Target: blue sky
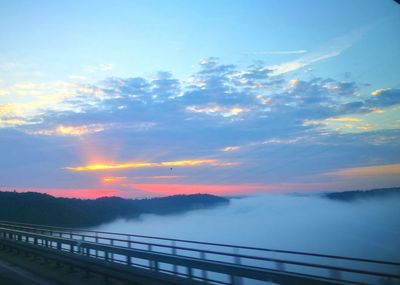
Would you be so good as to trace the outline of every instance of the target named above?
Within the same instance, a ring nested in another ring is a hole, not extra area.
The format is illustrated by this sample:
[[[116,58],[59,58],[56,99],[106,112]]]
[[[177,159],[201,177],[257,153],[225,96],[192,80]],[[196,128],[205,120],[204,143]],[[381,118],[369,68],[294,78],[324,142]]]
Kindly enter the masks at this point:
[[[34,190],[62,196],[95,197],[103,195],[134,197],[200,192],[220,194],[242,194],[267,191],[319,191],[398,186],[400,174],[399,129],[400,82],[398,77],[400,62],[400,39],[397,28],[400,23],[400,6],[394,1],[135,1],[16,1],[0,3],[0,168],[1,189]]]

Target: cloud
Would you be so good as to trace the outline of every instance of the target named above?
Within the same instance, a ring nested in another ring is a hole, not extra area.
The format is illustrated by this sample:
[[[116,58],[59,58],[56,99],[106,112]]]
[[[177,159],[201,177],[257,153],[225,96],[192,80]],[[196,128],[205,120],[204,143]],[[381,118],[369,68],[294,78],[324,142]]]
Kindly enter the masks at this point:
[[[0,118],[0,128],[3,127],[10,127],[21,126],[25,125],[34,124],[34,122],[27,120],[24,118],[16,116],[4,116]]]
[[[222,151],[227,152],[231,152],[240,150],[240,146],[227,146],[229,147],[224,147],[222,150]]]
[[[362,121],[362,120],[358,118],[346,117],[332,118],[334,117],[330,118],[325,119],[329,121],[344,122],[358,122]]]
[[[102,63],[102,64],[87,66],[84,68],[86,72],[92,73],[105,72],[111,71],[114,67],[114,65],[109,63]]]
[[[370,109],[388,107],[398,105],[400,104],[400,89],[382,89],[374,91],[375,93],[372,98],[367,99],[364,104]]]
[[[263,141],[262,144],[292,144],[297,143],[304,140],[304,138],[302,137],[297,137],[295,138],[273,138]]]
[[[352,177],[376,176],[387,175],[400,175],[400,164],[389,164],[385,165],[381,165],[369,166],[349,168],[340,169],[332,172],[324,173],[324,175],[333,176],[342,176],[351,178]]]
[[[330,58],[335,57],[341,54],[342,50],[335,50],[337,51],[332,51],[325,54],[318,54],[305,56],[299,59],[280,64],[269,66],[268,69],[272,70],[271,75],[271,76],[275,76],[287,73],[310,65],[317,62],[325,60]]]
[[[323,44],[317,49],[314,51],[308,52],[308,54],[295,60],[286,62],[279,64],[274,65],[267,67],[272,71],[270,76],[277,76],[303,68],[315,63],[329,59],[340,55],[344,51],[352,46],[354,42],[360,39],[367,29],[362,28],[351,31],[340,37],[335,38]]]
[[[70,126],[60,125],[53,129],[48,129],[32,131],[28,131],[27,133],[33,135],[43,135],[50,136],[54,135],[63,136],[81,136],[95,133],[104,131],[107,127],[105,125],[101,124],[90,124],[88,125]]]
[[[381,88],[383,89],[378,89],[371,92],[372,97],[373,96],[378,96],[382,94],[380,93],[390,90],[390,88]]]
[[[70,78],[68,79],[76,80],[87,81],[88,79],[87,77],[82,75],[77,75],[73,74],[68,76]]]
[[[210,104],[206,106],[189,106],[185,109],[189,112],[200,113],[204,113],[208,115],[213,114],[220,115],[224,117],[238,116],[239,115],[244,112],[246,112],[246,110],[240,107],[234,107],[222,106],[215,104]]]
[[[285,55],[298,54],[302,54],[307,53],[307,50],[301,49],[299,50],[292,50],[274,51],[269,51],[251,52],[250,52],[246,54],[257,55]]]
[[[102,177],[114,177],[114,172],[121,170],[128,179],[125,183],[132,179],[169,179],[169,168],[174,167],[174,175],[184,184],[245,184],[263,184],[289,182],[305,183],[312,179],[332,179],[327,176],[315,178],[313,174],[374,162],[393,163],[400,138],[395,126],[398,115],[394,111],[400,104],[399,90],[384,88],[375,96],[364,94],[364,86],[358,82],[316,77],[309,79],[302,77],[271,76],[272,71],[261,62],[244,67],[221,63],[219,59],[209,58],[202,61],[197,71],[189,75],[189,79],[181,79],[168,72],[156,72],[150,76],[110,77],[98,82],[48,83],[22,82],[5,90],[11,95],[1,96],[0,113],[0,145],[2,149],[13,149],[2,156],[3,169],[0,178],[5,183],[25,186],[32,181],[52,187],[89,187],[103,186]],[[191,166],[181,158],[199,158],[192,160],[204,162]],[[53,185],[45,179],[49,172],[54,178]],[[19,171],[27,179],[17,179]],[[16,158],[19,154],[31,163]],[[67,165],[71,171],[59,171]],[[392,131],[385,122],[390,120]],[[228,155],[232,162],[223,160]],[[39,165],[34,161],[44,161]],[[236,165],[241,167],[221,167]]]
[[[79,171],[89,171],[106,170],[129,169],[141,168],[162,167],[193,167],[202,166],[206,165],[215,167],[228,166],[232,166],[236,163],[227,162],[223,162],[213,159],[197,159],[193,160],[179,160],[175,161],[155,162],[136,162],[114,163],[104,163],[92,164],[84,166],[70,167],[64,168],[68,170]]]
[[[125,181],[127,178],[128,177],[116,176],[118,177],[112,176],[107,176],[102,178],[102,182],[109,183],[117,183]]]

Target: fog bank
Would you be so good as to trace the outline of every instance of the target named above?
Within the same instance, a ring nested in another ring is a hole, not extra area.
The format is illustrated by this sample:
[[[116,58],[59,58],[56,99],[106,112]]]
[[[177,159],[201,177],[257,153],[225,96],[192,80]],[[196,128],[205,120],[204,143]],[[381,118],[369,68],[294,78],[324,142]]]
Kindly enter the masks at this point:
[[[265,195],[231,199],[230,205],[213,209],[194,211],[177,215],[160,216],[154,215],[143,215],[139,219],[129,220],[122,219],[97,227],[96,230],[128,233],[175,238],[244,245],[268,248],[313,252],[388,260],[400,260],[400,197],[359,200],[351,203],[330,200],[326,198],[315,196],[276,195]]]

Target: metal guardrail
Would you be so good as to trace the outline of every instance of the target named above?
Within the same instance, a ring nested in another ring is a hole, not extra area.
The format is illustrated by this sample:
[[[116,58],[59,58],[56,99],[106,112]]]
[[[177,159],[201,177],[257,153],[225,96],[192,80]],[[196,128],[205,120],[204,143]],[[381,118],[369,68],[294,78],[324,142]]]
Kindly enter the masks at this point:
[[[249,283],[247,279],[275,282],[279,284],[333,284],[387,284],[385,282],[400,282],[400,262],[376,260],[311,253],[231,245],[224,244],[128,234],[106,232],[81,229],[65,228],[6,222],[0,222],[0,238],[22,242],[77,254],[104,260],[109,262],[144,268],[175,275],[216,284],[238,284]]]

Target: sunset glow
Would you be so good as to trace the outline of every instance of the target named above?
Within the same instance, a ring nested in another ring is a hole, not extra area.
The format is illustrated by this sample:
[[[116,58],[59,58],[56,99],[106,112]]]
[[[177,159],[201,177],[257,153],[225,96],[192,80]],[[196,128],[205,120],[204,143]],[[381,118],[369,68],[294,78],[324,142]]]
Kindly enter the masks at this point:
[[[37,192],[51,195],[57,197],[69,198],[92,199],[96,199],[102,197],[108,197],[115,196],[126,197],[123,191],[115,189],[93,188],[95,189],[89,188],[80,188],[82,189],[76,188],[70,189],[66,188],[64,189],[54,188],[56,189],[48,188],[34,188],[30,189],[26,188],[24,189],[17,189],[17,192]]]
[[[178,167],[182,166],[184,167],[188,166],[190,167],[207,165],[216,167],[227,166],[231,166],[236,164],[228,162],[222,162],[215,160],[181,160],[179,161],[169,161],[156,163],[150,162],[133,162],[113,164],[96,164],[83,166],[71,167],[66,167],[65,169],[76,171],[87,171],[106,170],[129,169],[140,168],[163,167]]]

